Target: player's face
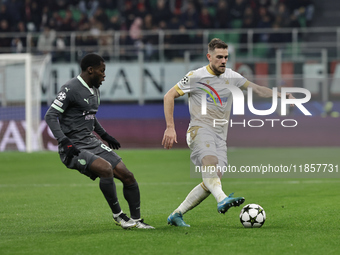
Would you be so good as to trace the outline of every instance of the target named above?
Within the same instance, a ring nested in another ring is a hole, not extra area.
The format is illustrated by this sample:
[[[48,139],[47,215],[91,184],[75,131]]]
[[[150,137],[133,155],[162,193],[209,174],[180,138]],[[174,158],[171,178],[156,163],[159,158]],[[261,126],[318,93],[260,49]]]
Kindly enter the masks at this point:
[[[216,75],[219,75],[225,72],[226,66],[226,64],[228,60],[228,49],[217,48],[212,52],[207,54],[210,64],[210,68],[213,70]]]
[[[101,65],[97,67],[93,68],[93,76],[92,85],[97,88],[99,88],[102,84],[102,83],[105,79],[106,75],[105,74],[105,67],[106,69],[105,63],[101,62]]]

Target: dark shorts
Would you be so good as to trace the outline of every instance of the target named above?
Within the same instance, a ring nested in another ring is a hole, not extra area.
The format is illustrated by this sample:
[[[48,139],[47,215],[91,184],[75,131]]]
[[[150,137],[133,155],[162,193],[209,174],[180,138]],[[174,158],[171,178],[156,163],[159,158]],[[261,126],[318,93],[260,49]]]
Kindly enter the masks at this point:
[[[121,161],[121,157],[115,152],[107,146],[100,141],[98,139],[93,145],[84,147],[82,146],[76,147],[80,150],[80,154],[78,156],[74,156],[69,162],[70,163],[66,164],[66,155],[59,150],[60,159],[67,168],[74,169],[94,180],[99,176],[90,170],[90,166],[96,159],[100,158],[104,159],[110,163],[113,169],[115,168],[117,164]]]

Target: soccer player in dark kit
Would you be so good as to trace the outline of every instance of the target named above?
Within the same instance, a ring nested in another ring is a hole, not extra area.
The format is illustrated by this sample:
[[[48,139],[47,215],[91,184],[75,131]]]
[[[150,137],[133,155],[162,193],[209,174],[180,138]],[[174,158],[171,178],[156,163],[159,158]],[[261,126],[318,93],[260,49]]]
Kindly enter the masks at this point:
[[[100,95],[99,88],[102,84],[105,78],[105,62],[102,57],[94,53],[89,53],[81,61],[81,74],[75,77],[62,86],[56,98],[45,115],[45,119],[53,134],[58,141],[58,150],[61,160],[66,167],[76,170],[94,180],[99,177],[99,186],[111,209],[113,214],[113,218],[115,223],[125,229],[130,228],[152,229],[155,228],[145,223],[140,217],[140,193],[138,185],[133,173],[129,171],[121,159],[112,149],[120,149],[120,143],[114,138],[107,133],[97,120],[96,115],[100,102]],[[114,177],[123,183],[123,194],[129,205],[131,219],[122,211],[117,197]],[[107,142],[108,146],[94,135],[94,130],[103,140]]]

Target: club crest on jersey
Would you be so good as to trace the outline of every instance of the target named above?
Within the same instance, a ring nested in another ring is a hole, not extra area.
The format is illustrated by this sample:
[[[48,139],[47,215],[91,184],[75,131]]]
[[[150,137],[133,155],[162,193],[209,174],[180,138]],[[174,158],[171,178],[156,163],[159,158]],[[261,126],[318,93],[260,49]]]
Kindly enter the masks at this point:
[[[64,92],[60,92],[57,97],[59,99],[57,100],[63,101],[66,97],[66,93]]]

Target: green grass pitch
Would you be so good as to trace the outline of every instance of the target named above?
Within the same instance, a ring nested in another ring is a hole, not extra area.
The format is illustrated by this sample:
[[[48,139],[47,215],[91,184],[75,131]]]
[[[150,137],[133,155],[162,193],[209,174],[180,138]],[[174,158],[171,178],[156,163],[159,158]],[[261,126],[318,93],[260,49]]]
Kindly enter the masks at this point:
[[[108,207],[98,187],[98,180],[94,182],[75,171],[65,168],[59,160],[57,153],[45,152],[28,154],[15,152],[0,152],[0,254],[59,254],[227,254],[338,254],[339,248],[340,226],[339,216],[340,210],[340,178],[303,179],[267,178],[246,179],[222,178],[223,189],[228,194],[233,192],[246,198],[246,203],[257,203],[264,207],[268,218],[261,229],[245,229],[238,220],[241,208],[232,208],[224,215],[217,213],[216,202],[212,195],[196,208],[185,215],[184,220],[192,226],[188,228],[180,228],[167,225],[167,217],[183,200],[190,190],[202,180],[189,177],[189,151],[185,149],[167,150],[120,150],[119,154],[138,180],[141,192],[142,216],[146,221],[157,228],[153,230],[124,230],[114,224]],[[241,165],[326,163],[339,164],[340,148],[264,148],[244,149],[229,149],[228,156],[230,164],[237,166]],[[122,195],[122,184],[117,180],[117,188],[120,202],[124,211],[128,213],[128,206]]]

